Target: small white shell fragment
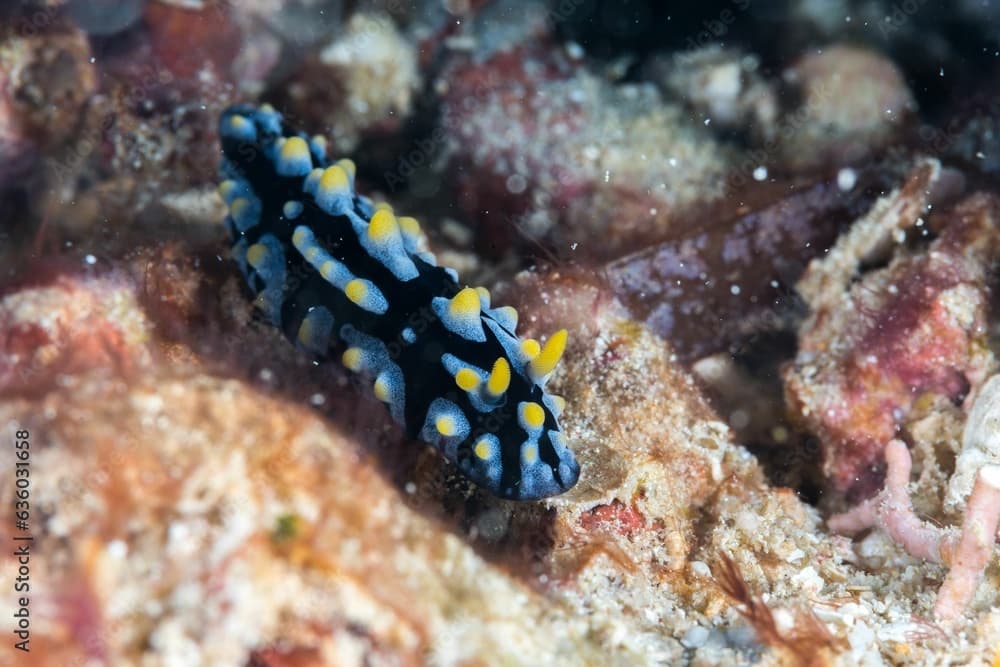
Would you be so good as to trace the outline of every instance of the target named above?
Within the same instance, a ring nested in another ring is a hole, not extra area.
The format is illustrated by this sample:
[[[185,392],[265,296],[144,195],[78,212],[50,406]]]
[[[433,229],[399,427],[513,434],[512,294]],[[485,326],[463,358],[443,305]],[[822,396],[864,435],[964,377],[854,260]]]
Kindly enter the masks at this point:
[[[955,472],[951,478],[945,500],[945,507],[950,511],[961,511],[965,506],[977,474],[984,466],[1000,464],[1000,374],[992,376],[982,387],[969,413],[963,433],[962,448],[957,458]]]

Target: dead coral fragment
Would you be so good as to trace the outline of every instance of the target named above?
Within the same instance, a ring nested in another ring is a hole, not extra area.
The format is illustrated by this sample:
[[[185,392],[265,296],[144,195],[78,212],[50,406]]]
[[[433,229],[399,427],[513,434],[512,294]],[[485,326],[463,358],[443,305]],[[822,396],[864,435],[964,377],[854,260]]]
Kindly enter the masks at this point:
[[[1000,465],[987,465],[980,469],[967,508],[961,532],[952,527],[940,528],[922,520],[915,514],[907,488],[912,463],[906,443],[894,439],[884,448],[888,468],[884,490],[877,495],[845,513],[831,517],[828,523],[831,530],[844,533],[854,533],[873,526],[883,529],[910,554],[930,561],[943,563],[952,567],[939,592],[934,612],[939,619],[947,621],[958,617],[970,601],[989,561],[1000,518]]]
[[[917,398],[925,394],[953,401],[978,388],[994,362],[986,342],[987,276],[1000,213],[1000,199],[977,193],[939,217],[923,220],[934,202],[933,191],[943,188],[946,174],[934,160],[917,166],[900,189],[881,199],[821,261],[814,261],[797,287],[813,311],[800,330],[800,352],[785,374],[787,400],[808,428],[822,440],[825,473],[835,488],[859,498],[872,496],[881,486],[882,450],[910,413]],[[941,235],[923,251],[913,252],[894,244],[925,226],[942,225]],[[861,265],[888,257],[891,251],[890,265],[857,278]]]
[[[747,130],[761,135],[773,131],[779,111],[778,93],[774,82],[765,80],[760,70],[760,60],[754,55],[712,44],[703,48],[654,58],[649,67],[651,79],[655,81],[667,92],[681,99],[703,117],[724,128]]]
[[[988,464],[1000,464],[1000,373],[991,377],[983,386],[969,411],[962,439],[962,446],[955,463],[955,471],[949,481],[945,504],[948,509],[959,510],[967,504],[967,498],[972,490],[977,472]]]

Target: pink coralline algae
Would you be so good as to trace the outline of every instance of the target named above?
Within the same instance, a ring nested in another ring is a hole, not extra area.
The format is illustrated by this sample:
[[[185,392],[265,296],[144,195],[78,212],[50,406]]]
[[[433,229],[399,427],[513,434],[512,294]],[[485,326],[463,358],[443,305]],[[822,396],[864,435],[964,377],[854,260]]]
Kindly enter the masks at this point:
[[[110,368],[127,375],[150,360],[143,344],[149,335],[149,323],[136,306],[134,282],[121,272],[103,276],[61,276],[50,284],[18,290],[0,298],[0,396],[47,389],[61,375],[102,368]]]
[[[824,450],[824,471],[835,488],[862,497],[870,495],[880,486],[884,445],[896,436],[915,400],[927,393],[958,401],[983,379],[983,366],[991,361],[986,344],[987,273],[997,235],[1000,199],[987,195],[974,195],[952,209],[930,217],[928,196],[940,179],[937,163],[926,163],[914,170],[903,187],[882,199],[822,261],[815,261],[799,286],[814,310],[801,329],[799,354],[785,372],[786,393],[794,414],[819,436]],[[923,251],[911,252],[900,249],[887,267],[855,279],[859,260],[877,257],[879,244],[913,234],[918,236],[932,225],[942,227],[939,237]],[[859,243],[870,246],[857,255]]]
[[[934,562],[941,562],[952,567],[940,590],[934,610],[937,617],[951,622],[962,613],[972,598],[992,555],[1000,517],[1000,464],[985,465],[979,470],[974,487],[969,497],[962,529],[942,528],[920,519],[914,511],[907,488],[912,464],[907,445],[897,439],[886,444],[887,475],[884,488],[877,496],[862,503],[845,513],[831,517],[827,525],[836,532],[855,533],[874,526],[882,528],[888,532],[893,540],[913,555]]]

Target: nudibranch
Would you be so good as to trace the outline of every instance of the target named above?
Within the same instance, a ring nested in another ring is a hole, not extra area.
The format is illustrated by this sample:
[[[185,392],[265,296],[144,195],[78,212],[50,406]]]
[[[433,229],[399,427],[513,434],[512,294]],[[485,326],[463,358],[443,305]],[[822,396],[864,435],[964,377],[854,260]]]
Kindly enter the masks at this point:
[[[327,159],[325,139],[293,130],[272,107],[238,106],[223,111],[219,128],[223,154],[220,193],[229,208],[226,223],[232,238],[232,257],[239,266],[263,315],[304,351],[321,359],[339,352],[344,366],[368,378],[374,393],[409,436],[433,444],[473,482],[501,498],[520,500],[542,499],[568,491],[579,478],[579,466],[558,424],[564,400],[543,390],[567,343],[566,330],[557,331],[543,344],[516,336],[517,313],[512,307],[494,307],[485,287],[461,287],[455,270],[437,266],[416,218],[397,216],[388,204],[377,204],[354,191],[355,167],[353,161]]]

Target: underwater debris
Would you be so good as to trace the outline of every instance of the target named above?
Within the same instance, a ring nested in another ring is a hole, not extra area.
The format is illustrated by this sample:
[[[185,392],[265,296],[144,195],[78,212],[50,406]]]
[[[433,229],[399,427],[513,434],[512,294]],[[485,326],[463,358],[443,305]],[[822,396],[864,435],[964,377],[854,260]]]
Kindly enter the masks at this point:
[[[1000,464],[1000,375],[994,375],[982,386],[971,405],[962,437],[961,448],[956,458],[954,472],[949,482],[944,504],[951,509],[964,507],[978,473],[985,465]]]
[[[807,608],[796,609],[790,627],[780,627],[771,608],[760,596],[753,593],[735,561],[728,554],[722,553],[714,572],[715,582],[738,607],[739,612],[751,625],[762,643],[772,647],[793,664],[802,667],[819,667],[828,665],[837,654],[845,648],[846,642],[834,636],[812,610]]]
[[[853,533],[872,527],[881,528],[912,556],[951,566],[934,608],[939,619],[953,621],[967,606],[990,556],[1000,514],[1000,467],[984,461],[983,413],[989,408],[973,408],[966,426],[966,453],[958,483],[952,482],[950,505],[955,509],[963,492],[968,495],[962,529],[940,528],[917,517],[907,488],[912,464],[908,446],[898,438],[917,401],[931,405],[936,397],[950,404],[985,393],[984,381],[997,366],[986,340],[990,266],[1000,230],[1000,198],[979,192],[949,206],[940,203],[954,197],[962,182],[946,173],[935,160],[924,160],[912,171],[903,185],[884,197],[842,237],[827,257],[812,263],[798,287],[814,310],[801,330],[798,356],[785,372],[786,394],[794,414],[819,436],[824,455],[823,468],[833,487],[861,503],[827,521],[833,531]],[[858,276],[863,264],[888,264]],[[921,236],[937,236],[921,249]],[[908,248],[904,243],[908,236],[915,239]]]
[[[762,203],[746,203],[729,213],[722,206],[696,219],[700,222],[672,232],[669,239],[607,264],[606,271],[614,292],[630,309],[633,315],[669,342],[685,361],[729,350],[753,335],[791,328],[800,308],[790,291],[812,258],[818,257],[835,241],[845,219],[852,219],[872,205],[874,190],[886,180],[885,175],[869,170],[859,175],[857,187],[844,193],[831,178],[803,186],[761,186],[756,196]]]

